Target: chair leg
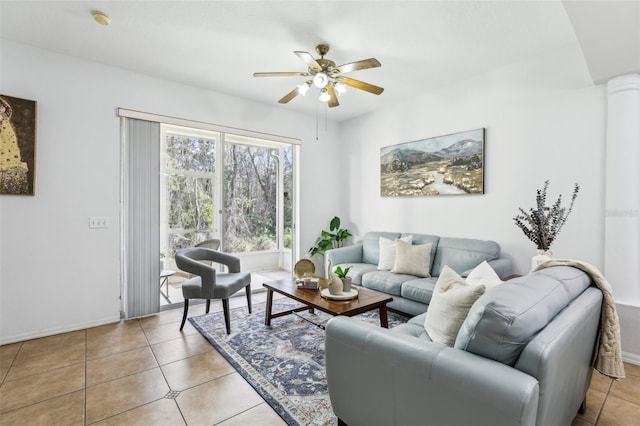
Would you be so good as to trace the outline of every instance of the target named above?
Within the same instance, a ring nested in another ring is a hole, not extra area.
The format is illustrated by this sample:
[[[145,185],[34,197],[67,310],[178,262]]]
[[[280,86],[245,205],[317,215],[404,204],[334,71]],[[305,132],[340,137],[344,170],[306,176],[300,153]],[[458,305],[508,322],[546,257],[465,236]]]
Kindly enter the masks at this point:
[[[224,317],[226,329],[227,334],[230,334],[230,319],[229,304],[229,300],[227,299],[222,299]]]
[[[206,313],[208,314],[210,310],[210,299],[207,299],[206,302]]]
[[[182,321],[180,328],[180,330],[181,332],[183,328],[187,317],[188,308],[189,304],[189,300],[188,299],[184,299],[184,309]]]
[[[246,286],[248,287],[245,287],[246,294],[248,306],[248,312],[251,313],[252,313],[251,294],[251,286],[249,285]]]

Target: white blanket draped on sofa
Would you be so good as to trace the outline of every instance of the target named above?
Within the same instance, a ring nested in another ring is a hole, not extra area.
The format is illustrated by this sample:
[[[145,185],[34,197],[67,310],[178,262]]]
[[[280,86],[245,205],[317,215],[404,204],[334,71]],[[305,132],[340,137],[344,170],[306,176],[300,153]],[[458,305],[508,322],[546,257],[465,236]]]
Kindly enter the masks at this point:
[[[606,279],[597,268],[588,263],[580,261],[567,259],[552,259],[537,265],[531,272],[554,266],[569,266],[577,268],[589,274],[594,283],[603,292],[603,305],[601,313],[600,322],[599,344],[596,358],[595,367],[599,372],[609,377],[616,379],[620,379],[625,378],[624,367],[622,359],[621,350],[620,325],[612,290],[610,285]]]

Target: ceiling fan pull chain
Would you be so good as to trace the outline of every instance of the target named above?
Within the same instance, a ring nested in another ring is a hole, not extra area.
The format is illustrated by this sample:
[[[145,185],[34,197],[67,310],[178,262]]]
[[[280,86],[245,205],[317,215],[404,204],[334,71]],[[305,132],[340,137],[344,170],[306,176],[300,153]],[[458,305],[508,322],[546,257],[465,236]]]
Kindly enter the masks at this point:
[[[328,129],[328,108],[324,108],[325,114],[325,134],[327,133]]]

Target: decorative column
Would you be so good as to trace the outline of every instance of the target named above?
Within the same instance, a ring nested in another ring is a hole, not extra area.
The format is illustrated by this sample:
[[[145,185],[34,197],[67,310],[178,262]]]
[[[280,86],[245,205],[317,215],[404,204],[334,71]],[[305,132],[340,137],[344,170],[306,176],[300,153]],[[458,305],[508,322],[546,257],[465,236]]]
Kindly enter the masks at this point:
[[[608,107],[607,112],[605,207],[605,232],[604,273],[611,285],[617,302],[632,306],[640,307],[640,74],[631,74],[611,79],[607,84]]]

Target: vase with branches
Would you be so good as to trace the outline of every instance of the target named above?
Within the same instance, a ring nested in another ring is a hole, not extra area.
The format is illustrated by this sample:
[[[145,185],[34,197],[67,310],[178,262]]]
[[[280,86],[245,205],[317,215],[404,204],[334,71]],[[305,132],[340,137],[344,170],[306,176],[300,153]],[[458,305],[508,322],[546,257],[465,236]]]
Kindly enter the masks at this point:
[[[522,230],[526,237],[534,243],[539,251],[548,252],[550,247],[557,237],[572,210],[575,201],[579,192],[579,186],[577,182],[575,184],[570,203],[568,207],[562,206],[562,195],[559,195],[557,200],[551,206],[547,206],[547,191],[549,184],[548,179],[544,184],[543,188],[537,190],[536,201],[536,208],[530,208],[528,212],[519,207],[519,214],[514,217],[515,224]]]

